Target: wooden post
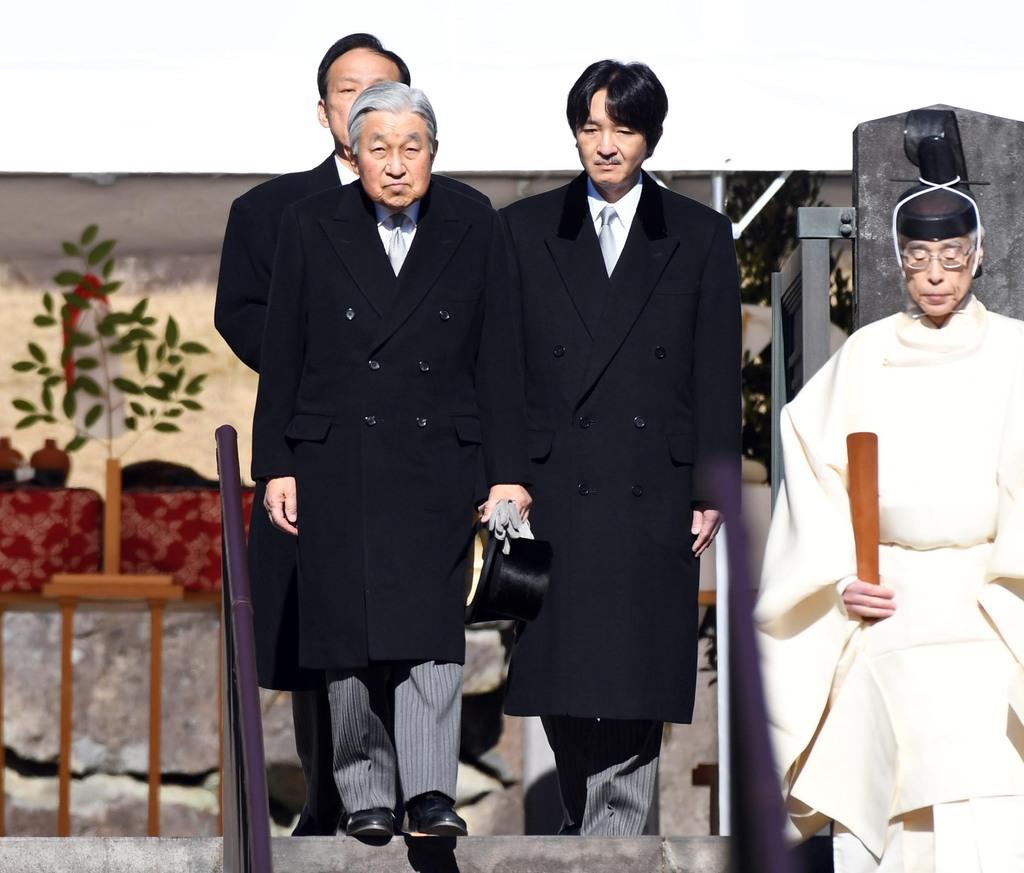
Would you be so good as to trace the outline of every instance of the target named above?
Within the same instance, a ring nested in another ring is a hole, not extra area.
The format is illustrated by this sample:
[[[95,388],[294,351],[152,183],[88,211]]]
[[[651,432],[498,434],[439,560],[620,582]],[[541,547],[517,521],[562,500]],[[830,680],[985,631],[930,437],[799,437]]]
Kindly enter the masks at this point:
[[[849,494],[856,553],[857,575],[862,581],[876,584],[880,582],[879,569],[879,546],[880,532],[878,486],[878,436],[871,432],[850,433],[847,438]]]
[[[108,458],[106,464],[106,489],[104,506],[103,551],[103,574],[108,575],[120,574],[121,545],[120,541],[121,523],[121,469],[119,459]]]
[[[153,837],[160,836],[161,737],[162,715],[162,657],[163,623],[165,601],[157,599],[149,599],[151,623],[150,656],[150,688],[148,802],[147,835]]]
[[[73,694],[72,653],[75,598],[64,597],[59,600],[62,621],[61,652],[60,742],[59,747],[59,785],[57,835],[63,837],[70,836],[70,797],[71,763],[72,712]]]

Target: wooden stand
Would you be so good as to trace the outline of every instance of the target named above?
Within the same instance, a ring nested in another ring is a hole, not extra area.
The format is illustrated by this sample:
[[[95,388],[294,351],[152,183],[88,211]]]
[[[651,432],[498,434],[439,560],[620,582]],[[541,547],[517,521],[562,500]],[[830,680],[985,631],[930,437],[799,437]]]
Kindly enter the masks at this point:
[[[151,628],[150,665],[148,799],[147,835],[158,836],[160,828],[159,815],[162,665],[163,614],[167,602],[183,600],[184,589],[173,583],[171,575],[128,575],[120,573],[120,538],[121,486],[120,463],[108,458],[106,474],[106,499],[104,509],[104,572],[97,574],[57,574],[43,587],[42,596],[57,600],[62,618],[61,653],[61,683],[58,836],[70,836],[70,800],[73,685],[72,656],[74,612],[81,601],[102,601],[145,602],[149,607]]]

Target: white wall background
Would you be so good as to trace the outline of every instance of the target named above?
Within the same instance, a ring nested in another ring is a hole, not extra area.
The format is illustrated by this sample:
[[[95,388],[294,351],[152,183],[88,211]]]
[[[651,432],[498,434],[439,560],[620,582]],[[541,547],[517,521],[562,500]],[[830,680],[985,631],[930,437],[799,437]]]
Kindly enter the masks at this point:
[[[564,170],[578,167],[564,115],[565,94],[587,63],[605,57],[646,61],[662,79],[671,98],[666,134],[649,168],[677,170],[750,169],[850,169],[850,133],[857,122],[939,102],[1024,119],[1024,5],[1006,0],[860,0],[854,4],[808,0],[593,0],[586,2],[436,0],[432,3],[358,3],[345,0],[176,0],[172,3],[22,0],[5,10],[0,65],[0,172],[280,172],[308,167],[329,151],[329,140],[315,119],[315,69],[325,49],[344,33],[363,29],[376,34],[410,64],[414,84],[428,91],[439,117],[439,169],[450,171]]]

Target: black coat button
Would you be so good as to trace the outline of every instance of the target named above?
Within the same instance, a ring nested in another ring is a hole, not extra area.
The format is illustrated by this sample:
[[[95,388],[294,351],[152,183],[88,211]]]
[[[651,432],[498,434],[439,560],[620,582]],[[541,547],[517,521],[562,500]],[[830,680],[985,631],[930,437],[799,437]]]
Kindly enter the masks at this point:
[[[579,427],[583,429],[587,429],[591,427],[593,422],[591,418],[587,416],[581,416],[578,421]]]
[[[345,313],[346,320],[353,320],[355,316],[355,312],[352,308],[348,308]]]
[[[427,419],[423,417],[416,417],[416,425],[421,428],[426,427],[428,423]]]
[[[443,309],[438,312],[440,320],[444,321],[448,321],[451,317],[450,312],[447,310]]]
[[[426,373],[430,371],[430,365],[428,361],[420,360],[418,364],[419,371],[422,373]]]
[[[644,419],[640,416],[636,416],[633,421],[634,425],[637,429],[642,429],[646,427],[646,423]]]
[[[667,353],[664,347],[660,346],[656,346],[654,350],[654,356],[658,359],[664,359]]]
[[[564,356],[566,350],[563,345],[556,345],[553,350],[553,354],[556,358],[560,358]]]
[[[643,496],[643,487],[637,484],[632,486],[632,494],[637,497]]]
[[[590,493],[590,489],[586,482],[580,482],[578,485],[578,493],[582,496],[588,496]]]
[[[369,368],[374,371],[379,370],[381,366],[379,362],[375,360],[370,360],[368,363]]]
[[[376,417],[372,415],[364,416],[364,421],[366,425],[372,427],[376,425],[377,421]]]

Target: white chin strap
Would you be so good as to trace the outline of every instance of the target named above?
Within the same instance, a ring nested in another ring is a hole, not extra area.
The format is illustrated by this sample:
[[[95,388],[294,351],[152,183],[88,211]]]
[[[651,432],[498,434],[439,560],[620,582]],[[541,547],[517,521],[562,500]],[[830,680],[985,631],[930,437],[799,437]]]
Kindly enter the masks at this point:
[[[903,263],[897,230],[897,218],[899,211],[904,205],[920,196],[939,190],[946,190],[959,196],[970,202],[975,212],[978,240],[975,244],[971,267],[972,277],[977,275],[980,253],[980,240],[981,226],[980,213],[974,199],[954,187],[960,182],[960,177],[956,176],[953,180],[946,183],[933,183],[919,176],[919,183],[930,187],[912,194],[898,202],[892,213],[892,235],[897,261],[902,271]]]

